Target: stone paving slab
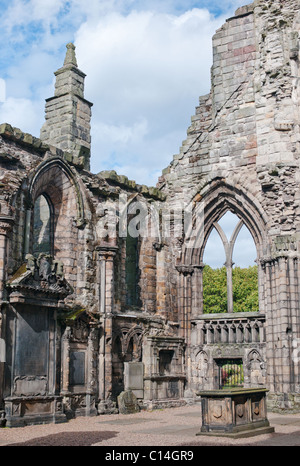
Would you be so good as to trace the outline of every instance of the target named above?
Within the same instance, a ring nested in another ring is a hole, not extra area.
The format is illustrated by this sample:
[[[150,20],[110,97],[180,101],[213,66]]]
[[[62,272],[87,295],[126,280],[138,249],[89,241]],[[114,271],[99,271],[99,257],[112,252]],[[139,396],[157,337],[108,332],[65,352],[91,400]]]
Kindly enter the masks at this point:
[[[268,417],[271,426],[275,427],[275,433],[244,439],[228,439],[217,437],[197,436],[201,428],[201,415],[197,406],[188,406],[184,407],[126,415],[106,415],[89,418],[81,417],[72,420],[64,424],[32,426],[17,428],[5,428],[0,430],[0,446],[16,444],[37,445],[74,445],[91,444],[111,448],[137,446],[215,446],[300,446],[300,413],[295,415],[289,414],[283,415],[275,413],[269,413]]]

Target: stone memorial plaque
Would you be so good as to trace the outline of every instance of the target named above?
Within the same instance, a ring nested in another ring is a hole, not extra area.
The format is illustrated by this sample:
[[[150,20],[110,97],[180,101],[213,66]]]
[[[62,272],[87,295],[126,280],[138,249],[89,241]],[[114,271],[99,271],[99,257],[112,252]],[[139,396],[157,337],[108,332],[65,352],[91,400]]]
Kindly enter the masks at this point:
[[[81,351],[72,351],[70,354],[70,385],[84,385],[85,383],[85,352]]]
[[[179,393],[178,380],[170,380],[168,383],[168,398],[177,398],[179,397]]]
[[[143,378],[144,374],[144,364],[141,362],[124,362],[124,386],[125,390],[131,390],[137,398],[143,398],[144,390],[144,382]]]
[[[15,376],[45,376],[48,372],[49,348],[49,319],[47,311],[36,313],[31,309],[23,309],[22,312],[18,316],[16,338],[16,348],[15,371]]]

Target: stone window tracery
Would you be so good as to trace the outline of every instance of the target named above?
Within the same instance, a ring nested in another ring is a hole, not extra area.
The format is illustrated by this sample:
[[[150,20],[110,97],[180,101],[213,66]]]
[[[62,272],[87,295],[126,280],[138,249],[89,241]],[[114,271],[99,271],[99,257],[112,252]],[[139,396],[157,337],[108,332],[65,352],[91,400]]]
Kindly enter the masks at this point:
[[[203,259],[203,264],[208,265],[212,264],[209,269],[214,269],[218,266],[220,271],[218,279],[221,283],[221,287],[218,291],[219,295],[214,297],[218,302],[218,309],[216,310],[211,306],[212,311],[205,310],[205,300],[203,300],[204,312],[244,312],[242,301],[243,297],[239,296],[239,287],[238,280],[234,280],[234,273],[238,274],[240,269],[246,270],[247,266],[251,277],[251,283],[256,280],[257,272],[257,268],[254,264],[256,259],[256,248],[252,237],[249,231],[241,219],[231,212],[228,211],[219,221],[215,221],[211,230],[209,238],[206,244]],[[258,311],[258,291],[253,289],[252,301],[245,310]],[[205,265],[203,274],[208,273]],[[240,265],[240,268],[234,268],[234,265]],[[205,292],[205,285],[203,291],[203,297]],[[247,281],[247,275],[243,279]],[[249,269],[253,266],[253,270]],[[248,309],[251,305],[252,309]]]

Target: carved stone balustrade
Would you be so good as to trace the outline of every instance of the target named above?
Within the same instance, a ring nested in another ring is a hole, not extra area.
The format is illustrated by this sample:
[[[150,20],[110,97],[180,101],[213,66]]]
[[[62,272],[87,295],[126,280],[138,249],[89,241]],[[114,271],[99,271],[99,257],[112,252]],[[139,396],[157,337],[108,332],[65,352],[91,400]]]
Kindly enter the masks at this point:
[[[264,326],[265,322],[265,315],[260,313],[249,313],[205,314],[193,320],[193,324],[198,328],[196,333],[198,341],[193,343],[201,345],[212,344],[223,344],[246,343],[265,343],[265,330]]]

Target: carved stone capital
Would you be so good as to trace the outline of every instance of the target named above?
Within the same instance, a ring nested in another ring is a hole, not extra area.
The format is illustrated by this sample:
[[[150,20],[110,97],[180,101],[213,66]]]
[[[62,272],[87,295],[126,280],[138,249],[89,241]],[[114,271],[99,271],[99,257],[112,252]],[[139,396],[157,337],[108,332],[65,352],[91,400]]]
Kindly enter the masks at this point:
[[[104,259],[108,261],[113,259],[115,256],[118,250],[118,247],[113,245],[107,244],[104,244],[96,246],[95,250],[98,252],[99,259]]]
[[[12,229],[14,223],[14,219],[11,217],[4,216],[0,216],[0,235],[8,235]]]
[[[194,267],[192,265],[188,265],[190,266],[180,264],[176,266],[176,269],[179,273],[184,275],[185,276],[192,275],[194,272]]]

